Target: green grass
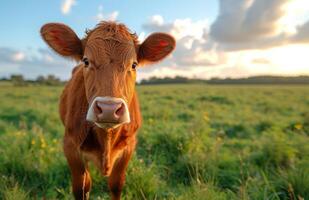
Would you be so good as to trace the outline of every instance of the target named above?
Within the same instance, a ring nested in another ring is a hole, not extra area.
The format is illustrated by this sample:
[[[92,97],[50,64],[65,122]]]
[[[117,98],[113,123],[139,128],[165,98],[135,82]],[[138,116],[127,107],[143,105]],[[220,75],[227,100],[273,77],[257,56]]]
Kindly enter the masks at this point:
[[[123,192],[123,199],[158,199],[179,200],[194,199],[198,200],[261,199],[309,199],[309,86],[219,86],[197,85],[160,85],[156,86],[137,86],[143,117],[143,125],[138,134],[139,143],[135,154],[129,165],[126,185]],[[72,199],[72,195],[69,171],[61,148],[63,129],[58,116],[58,99],[63,87],[54,87],[32,86],[24,87],[0,86],[0,199]],[[91,195],[92,199],[109,199],[106,181],[92,166],[91,172],[94,183]]]

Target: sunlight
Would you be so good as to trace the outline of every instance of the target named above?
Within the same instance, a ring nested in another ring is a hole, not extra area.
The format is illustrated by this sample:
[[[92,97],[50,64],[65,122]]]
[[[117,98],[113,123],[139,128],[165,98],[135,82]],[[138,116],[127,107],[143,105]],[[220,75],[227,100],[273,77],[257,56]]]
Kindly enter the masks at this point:
[[[286,4],[283,9],[285,13],[285,15],[280,19],[278,23],[280,31],[281,31],[288,34],[293,34],[297,32],[297,27],[305,22],[309,15],[309,11],[308,0],[292,0]]]
[[[281,47],[275,48],[269,51],[269,56],[271,60],[274,65],[278,69],[283,73],[289,73],[298,74],[296,73],[304,74],[308,74],[309,72],[309,61],[308,57],[309,47],[308,45],[289,45]]]
[[[309,45],[293,44],[289,45],[273,48],[266,50],[249,50],[233,52],[228,53],[228,58],[226,61],[227,66],[241,66],[241,68],[246,70],[251,75],[261,75],[265,74],[274,75],[298,75],[296,74],[309,75],[309,61],[307,52],[309,52]],[[235,68],[236,71],[239,68]]]

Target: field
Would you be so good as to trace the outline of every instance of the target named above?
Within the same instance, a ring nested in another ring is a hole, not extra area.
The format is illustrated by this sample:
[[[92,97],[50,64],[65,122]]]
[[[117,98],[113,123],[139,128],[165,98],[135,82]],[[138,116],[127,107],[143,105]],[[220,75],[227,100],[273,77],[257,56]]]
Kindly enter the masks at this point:
[[[127,172],[127,180],[122,199],[158,199],[179,200],[256,199],[287,199],[294,200],[309,199],[309,86],[220,86],[198,85],[160,85],[156,86],[137,86],[143,117],[143,126],[138,135],[139,142],[137,150]],[[72,199],[69,172],[62,151],[63,128],[58,117],[58,97],[63,87],[30,86],[26,87],[0,86],[0,199],[14,200],[31,199]],[[91,171],[94,183],[90,199],[109,199],[106,182],[92,166]]]

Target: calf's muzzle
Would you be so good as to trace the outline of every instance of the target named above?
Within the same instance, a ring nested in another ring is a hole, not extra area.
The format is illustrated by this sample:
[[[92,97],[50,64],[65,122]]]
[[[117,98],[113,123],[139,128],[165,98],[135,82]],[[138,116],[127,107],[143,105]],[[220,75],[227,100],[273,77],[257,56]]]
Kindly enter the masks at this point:
[[[103,128],[115,128],[120,125],[122,124],[129,123],[130,121],[130,117],[127,104],[122,98],[108,97],[96,97],[92,102],[88,110],[86,119],[89,121],[94,122],[98,127]]]

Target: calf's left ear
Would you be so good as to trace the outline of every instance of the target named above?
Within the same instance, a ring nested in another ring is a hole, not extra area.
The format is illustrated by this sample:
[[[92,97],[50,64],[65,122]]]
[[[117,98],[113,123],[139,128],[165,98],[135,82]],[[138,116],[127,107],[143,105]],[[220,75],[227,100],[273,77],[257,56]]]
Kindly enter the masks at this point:
[[[176,42],[174,38],[170,35],[165,33],[153,33],[139,46],[138,51],[138,62],[142,64],[153,63],[157,62],[163,59],[169,55],[175,48]]]

